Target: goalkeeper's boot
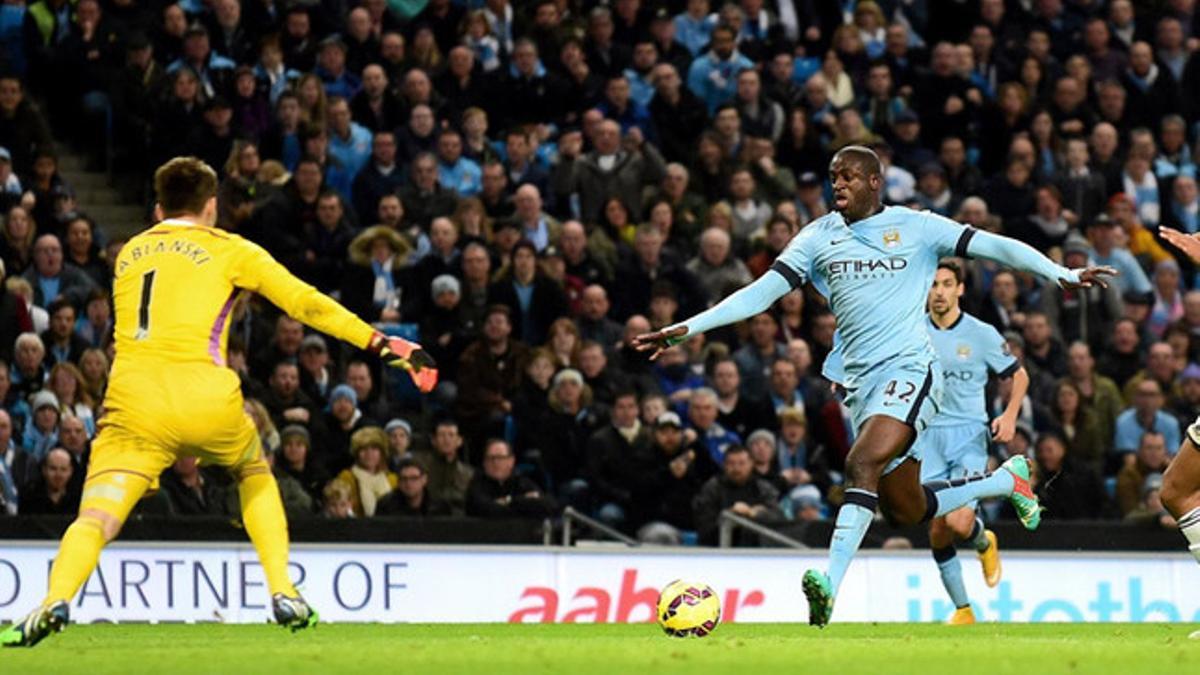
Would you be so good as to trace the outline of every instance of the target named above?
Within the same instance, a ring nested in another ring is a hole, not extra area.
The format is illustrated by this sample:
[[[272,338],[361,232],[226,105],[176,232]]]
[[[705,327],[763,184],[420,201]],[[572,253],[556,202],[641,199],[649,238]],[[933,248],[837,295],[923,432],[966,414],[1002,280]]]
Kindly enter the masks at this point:
[[[982,551],[978,552],[986,584],[990,588],[995,588],[1001,580],[1001,566],[998,548],[998,543],[996,535],[990,530],[985,530],[984,534],[988,542],[988,548]]]
[[[802,584],[809,606],[809,623],[820,628],[824,627],[830,622],[834,604],[834,596],[829,579],[826,574],[817,570],[809,570],[804,574]]]
[[[967,625],[974,624],[976,620],[972,609],[969,605],[961,608],[957,608],[948,621],[947,625]]]
[[[319,619],[318,613],[308,605],[304,599],[299,596],[289,597],[281,593],[275,593],[272,598],[272,604],[275,621],[280,625],[289,629],[293,632],[318,625]]]
[[[1014,479],[1014,487],[1010,500],[1024,527],[1029,530],[1035,530],[1039,526],[1041,518],[1041,508],[1037,497],[1032,490],[1030,483],[1030,470],[1029,461],[1023,456],[1018,455],[1008,459],[1000,468],[1010,473]]]
[[[10,626],[0,634],[0,644],[6,647],[32,647],[52,633],[60,632],[65,627],[69,620],[69,605],[64,601],[59,601],[39,607],[22,620]]]

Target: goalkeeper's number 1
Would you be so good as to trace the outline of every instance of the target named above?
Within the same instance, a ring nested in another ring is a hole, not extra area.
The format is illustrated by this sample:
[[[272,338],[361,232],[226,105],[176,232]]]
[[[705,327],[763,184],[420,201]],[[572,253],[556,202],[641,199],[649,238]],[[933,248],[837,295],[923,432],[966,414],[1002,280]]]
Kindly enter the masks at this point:
[[[138,314],[138,326],[135,339],[139,340],[143,340],[148,338],[150,316],[149,315],[154,281],[156,274],[156,269],[150,269],[143,275],[142,280],[141,296]]]

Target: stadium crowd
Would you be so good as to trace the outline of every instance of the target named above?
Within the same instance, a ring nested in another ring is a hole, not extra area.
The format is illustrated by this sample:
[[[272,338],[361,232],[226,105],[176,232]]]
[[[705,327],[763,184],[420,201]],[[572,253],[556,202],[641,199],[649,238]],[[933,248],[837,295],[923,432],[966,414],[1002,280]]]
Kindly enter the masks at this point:
[[[851,143],[873,146],[886,164],[885,199],[1024,240],[1074,268],[1091,261],[1121,270],[1113,288],[1065,291],[981,261],[969,261],[964,309],[998,327],[1032,376],[1015,440],[994,454],[1030,453],[1048,519],[1124,518],[1165,526],[1156,490],[1184,427],[1200,413],[1200,293],[1195,266],[1158,240],[1159,224],[1200,232],[1195,146],[1200,123],[1200,14],[1194,0],[372,0],[182,0],[6,0],[0,11],[0,198],[4,284],[0,298],[0,500],[7,513],[72,513],[77,505],[111,360],[110,262],[123,242],[89,217],[57,170],[57,152],[72,145],[125,180],[143,182],[159,163],[180,153],[198,155],[220,171],[220,226],[244,235],[369,322],[421,342],[438,360],[443,382],[428,398],[362,355],[306,329],[256,297],[241,303],[228,349],[292,517],[469,516],[543,518],[569,505],[648,540],[712,542],[721,509],[764,521],[823,519],[840,499],[840,469],[853,438],[845,408],[819,373],[833,342],[834,318],[815,291],[797,291],[743,325],[692,338],[653,364],[630,347],[631,336],[686,318],[762,274],[794,234],[829,210],[825,174],[831,153]],[[161,477],[162,491],[139,507],[147,513],[236,515],[236,488],[192,459],[181,459]],[[989,388],[993,415],[1007,404],[1007,381]]]

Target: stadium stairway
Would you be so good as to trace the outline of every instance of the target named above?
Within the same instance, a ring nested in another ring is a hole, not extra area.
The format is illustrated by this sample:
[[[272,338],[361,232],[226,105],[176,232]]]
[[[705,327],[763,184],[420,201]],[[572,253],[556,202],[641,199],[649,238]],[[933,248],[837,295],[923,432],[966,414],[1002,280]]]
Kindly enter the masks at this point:
[[[113,185],[107,173],[88,170],[86,157],[64,146],[58,159],[60,175],[75,192],[78,209],[91,217],[106,234],[109,240],[129,237],[144,229],[145,211],[144,206],[130,199]]]

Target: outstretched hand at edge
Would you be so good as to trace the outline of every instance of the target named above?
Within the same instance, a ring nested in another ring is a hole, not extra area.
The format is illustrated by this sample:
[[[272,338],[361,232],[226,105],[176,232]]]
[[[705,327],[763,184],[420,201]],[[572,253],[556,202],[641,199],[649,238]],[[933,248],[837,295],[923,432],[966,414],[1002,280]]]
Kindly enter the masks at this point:
[[[1163,226],[1159,226],[1159,234],[1170,244],[1177,249],[1188,255],[1193,261],[1200,261],[1200,239],[1195,235],[1190,235],[1169,227]]]
[[[682,338],[686,335],[688,330],[686,326],[674,326],[660,330],[635,336],[632,341],[633,347],[640,352],[654,350],[650,357],[651,361],[657,360],[665,351],[682,342]]]
[[[1068,282],[1059,280],[1059,284],[1062,288],[1070,290],[1074,289],[1087,288],[1098,285],[1102,288],[1108,288],[1108,281],[1107,277],[1114,277],[1120,274],[1117,269],[1109,266],[1092,266],[1075,270],[1080,281],[1077,283]]]

